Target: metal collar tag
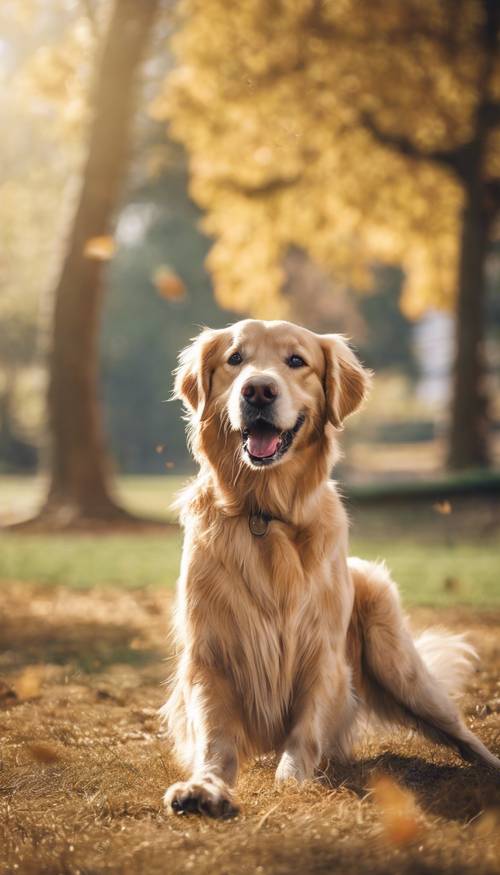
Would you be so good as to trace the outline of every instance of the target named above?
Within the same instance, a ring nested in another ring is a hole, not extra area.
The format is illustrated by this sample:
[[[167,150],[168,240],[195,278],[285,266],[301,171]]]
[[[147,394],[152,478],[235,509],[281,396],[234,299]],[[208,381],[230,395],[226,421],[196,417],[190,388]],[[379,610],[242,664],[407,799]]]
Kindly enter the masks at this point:
[[[272,519],[271,515],[261,512],[251,513],[249,517],[249,528],[252,534],[257,537],[262,537],[268,532],[269,524]]]

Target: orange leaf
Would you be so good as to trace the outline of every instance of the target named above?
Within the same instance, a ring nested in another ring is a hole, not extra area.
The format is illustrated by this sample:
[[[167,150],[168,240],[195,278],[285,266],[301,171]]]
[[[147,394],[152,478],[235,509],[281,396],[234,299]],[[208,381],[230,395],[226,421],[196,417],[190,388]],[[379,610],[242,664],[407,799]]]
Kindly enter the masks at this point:
[[[29,752],[34,760],[42,764],[50,764],[59,761],[61,757],[59,750],[51,744],[44,742],[34,742],[27,745]]]
[[[398,846],[407,844],[414,840],[418,834],[420,829],[417,819],[418,810],[414,797],[410,792],[399,785],[391,778],[387,776],[379,776],[372,783],[375,803],[380,810],[381,821],[385,835],[390,843]]]
[[[84,255],[89,259],[104,261],[109,260],[114,256],[116,249],[114,238],[108,235],[109,236],[98,236],[90,238],[86,241],[84,249]]]
[[[35,698],[40,695],[41,687],[45,671],[44,666],[35,665],[33,666],[27,666],[18,677],[14,685],[15,691],[20,700],[25,700]]]
[[[450,502],[446,500],[435,503],[432,508],[438,513],[442,515],[449,515],[452,511],[452,507]]]
[[[152,280],[160,296],[168,300],[182,300],[186,294],[186,288],[181,278],[171,269],[165,266],[160,266],[155,271],[153,275]]]

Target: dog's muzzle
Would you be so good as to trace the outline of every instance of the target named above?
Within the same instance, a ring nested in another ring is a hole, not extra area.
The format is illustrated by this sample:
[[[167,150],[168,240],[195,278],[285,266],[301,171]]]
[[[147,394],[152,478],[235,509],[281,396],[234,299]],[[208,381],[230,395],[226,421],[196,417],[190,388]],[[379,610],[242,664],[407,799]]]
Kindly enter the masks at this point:
[[[293,428],[286,431],[278,427],[266,413],[259,411],[248,415],[248,411],[242,411],[242,418],[243,424],[242,433],[243,451],[253,465],[258,467],[272,464],[282,458],[290,448],[296,435],[305,421],[305,416],[300,414]]]

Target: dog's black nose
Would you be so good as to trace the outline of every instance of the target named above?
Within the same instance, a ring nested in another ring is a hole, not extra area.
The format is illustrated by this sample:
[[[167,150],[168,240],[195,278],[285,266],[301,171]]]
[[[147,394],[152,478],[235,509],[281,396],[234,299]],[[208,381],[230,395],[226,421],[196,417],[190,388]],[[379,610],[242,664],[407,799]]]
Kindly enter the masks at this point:
[[[267,378],[264,380],[253,378],[246,381],[242,387],[241,392],[242,398],[251,405],[257,407],[264,407],[272,403],[276,398],[278,394],[278,388],[275,382]]]

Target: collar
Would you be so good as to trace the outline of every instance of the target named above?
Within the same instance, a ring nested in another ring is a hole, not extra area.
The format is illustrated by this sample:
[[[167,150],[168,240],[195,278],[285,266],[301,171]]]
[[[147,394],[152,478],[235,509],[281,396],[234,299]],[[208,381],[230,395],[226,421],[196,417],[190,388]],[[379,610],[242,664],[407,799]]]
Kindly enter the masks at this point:
[[[277,518],[264,511],[258,510],[249,514],[248,521],[250,532],[256,537],[262,537],[268,532],[269,524],[272,520]]]

